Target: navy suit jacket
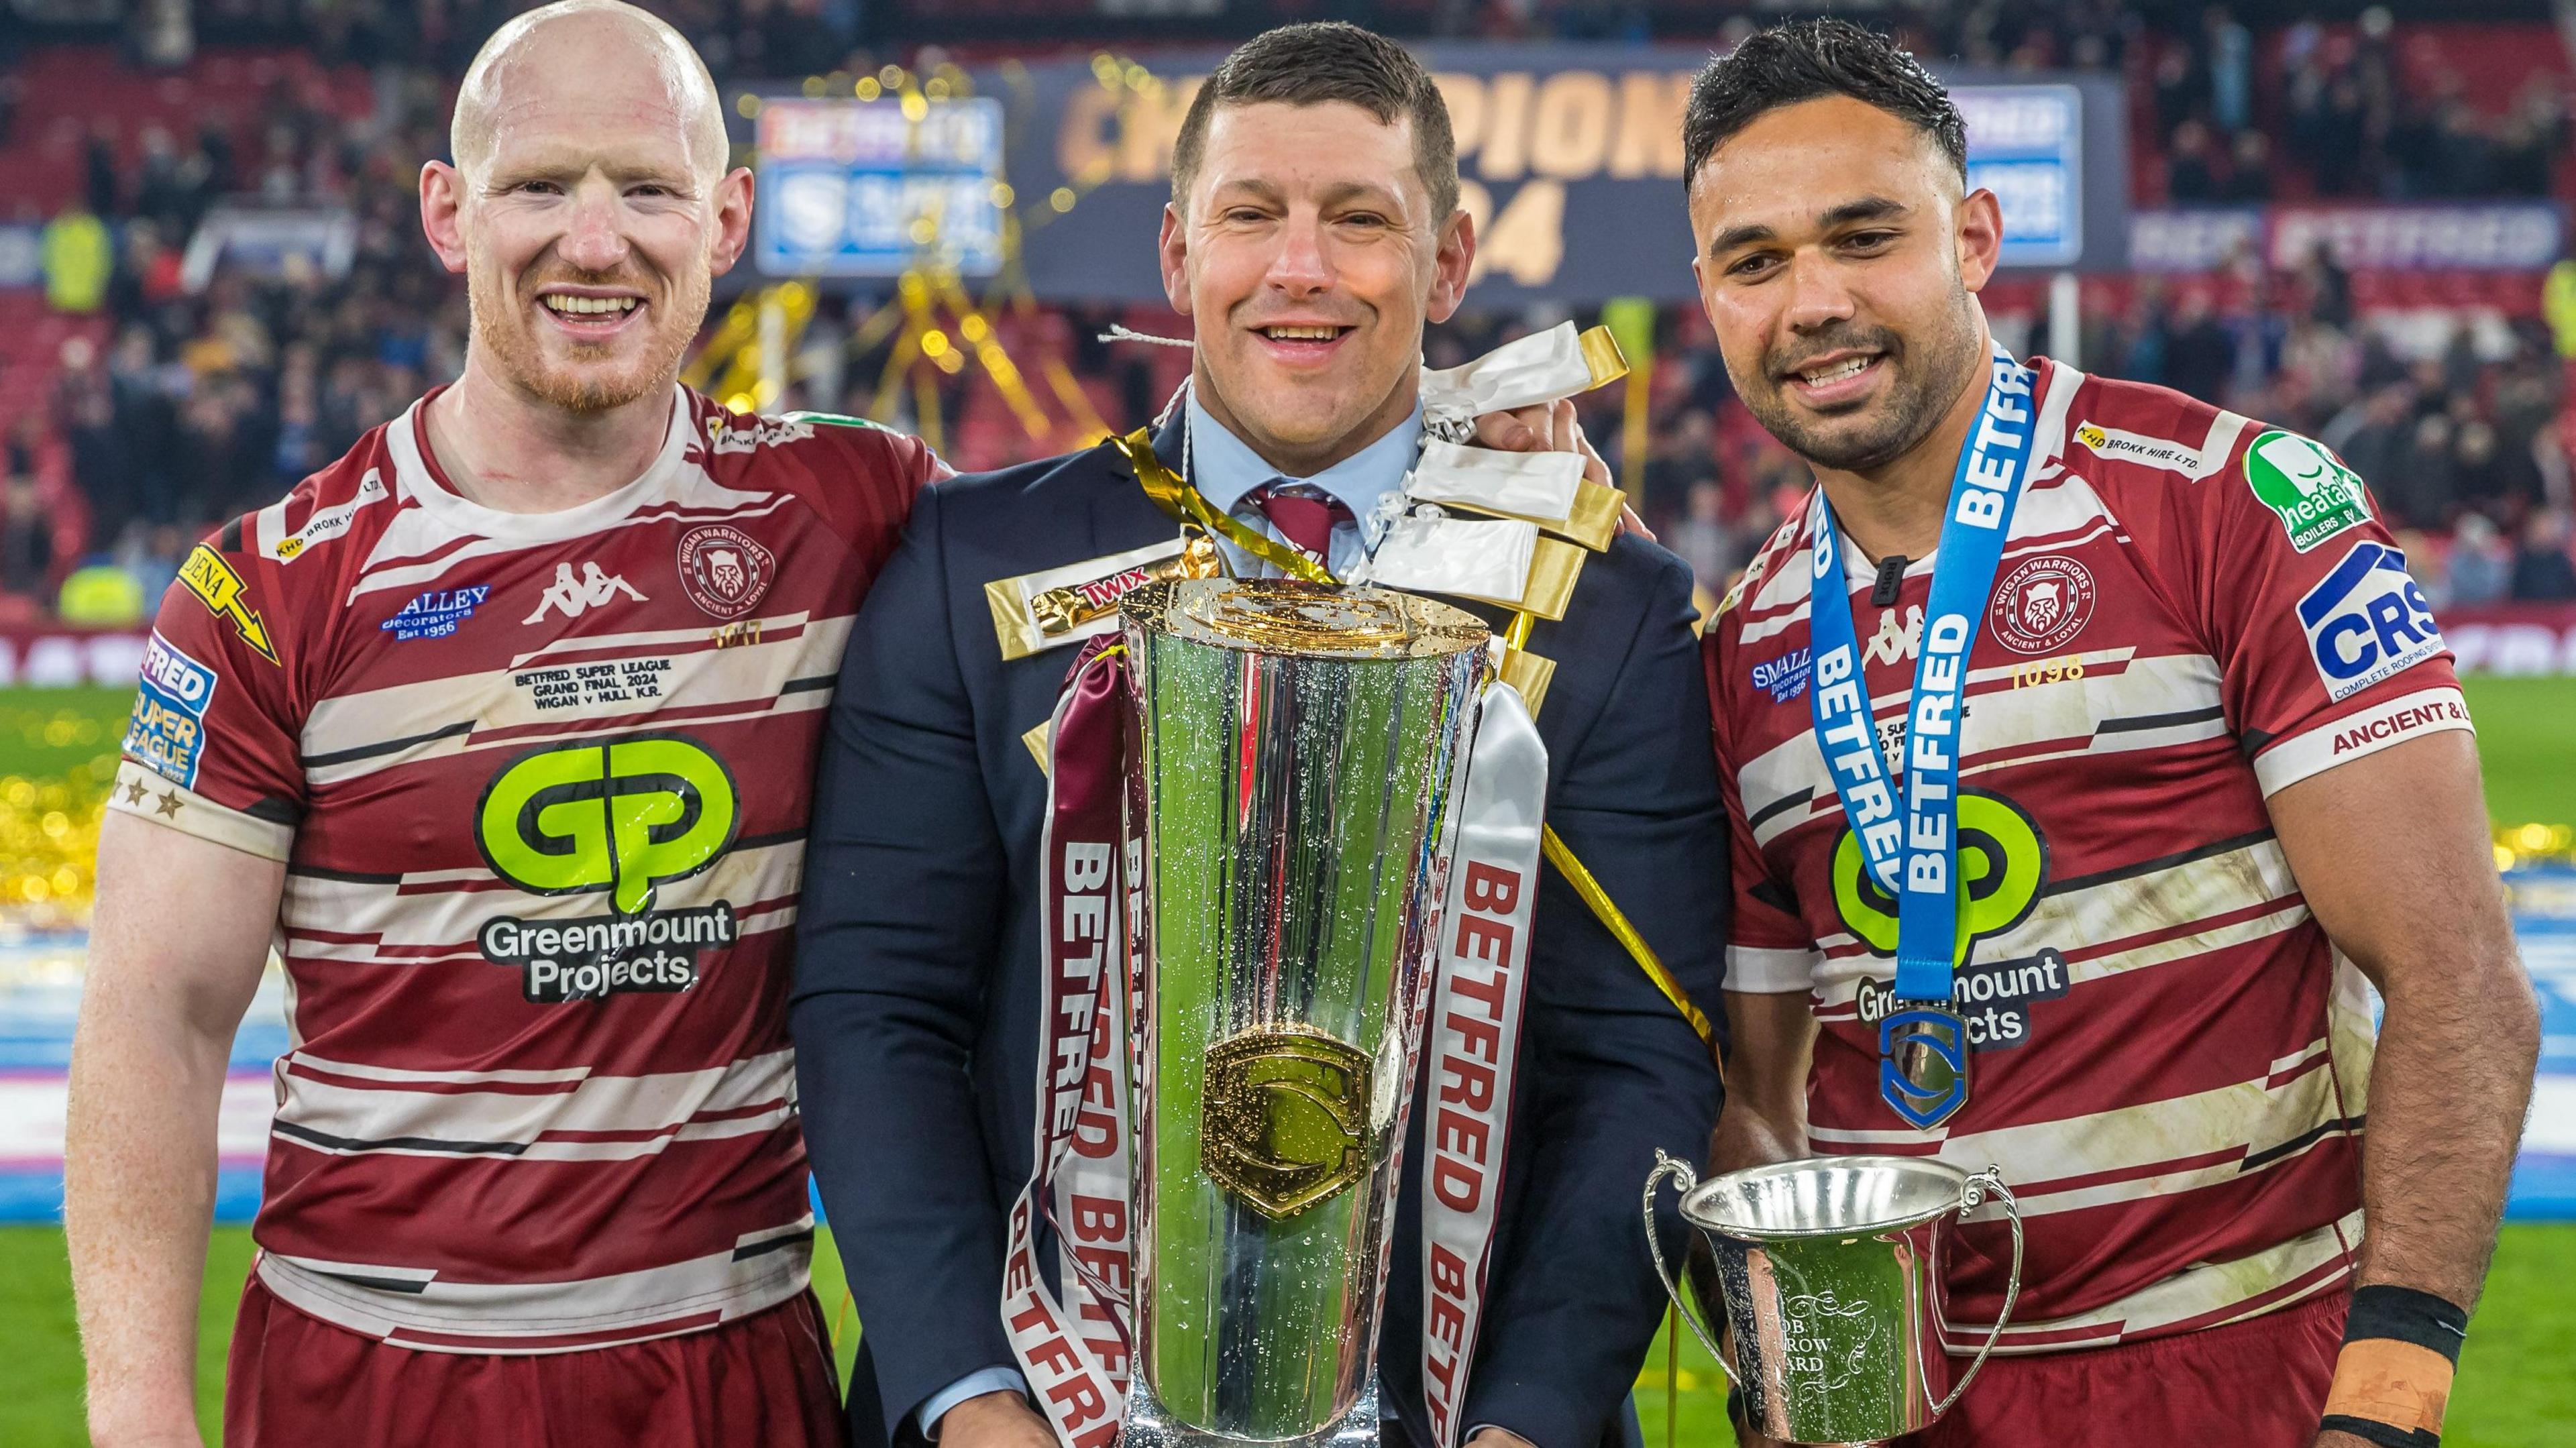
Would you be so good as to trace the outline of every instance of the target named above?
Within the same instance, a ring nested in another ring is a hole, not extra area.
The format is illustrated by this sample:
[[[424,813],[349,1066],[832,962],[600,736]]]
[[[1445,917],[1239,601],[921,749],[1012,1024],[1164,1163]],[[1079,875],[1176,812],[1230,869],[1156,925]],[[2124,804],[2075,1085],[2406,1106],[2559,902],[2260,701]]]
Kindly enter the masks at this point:
[[[865,1333],[849,1406],[859,1444],[910,1438],[915,1408],[972,1370],[1013,1363],[999,1316],[1007,1208],[1030,1172],[1040,973],[1035,909],[1045,780],[1021,736],[1050,717],[1074,650],[1002,660],[982,586],[988,581],[1140,547],[1175,534],[1108,447],[931,485],[857,618],[823,745],[800,917],[792,1014],[804,1132]],[[1702,1159],[1721,1095],[1710,1051],[1553,869],[1541,883],[1499,1234],[1463,1425],[1502,1425],[1544,1448],[1579,1448],[1636,1437],[1626,1399],[1663,1310],[1638,1208],[1656,1150]],[[1547,817],[1711,1017],[1719,1017],[1727,855],[1686,566],[1662,549],[1625,535],[1584,568],[1566,621],[1537,625],[1531,647],[1559,664],[1537,722],[1551,759]],[[1388,1281],[1380,1365],[1389,1442],[1431,1442],[1420,1398],[1419,1106]]]

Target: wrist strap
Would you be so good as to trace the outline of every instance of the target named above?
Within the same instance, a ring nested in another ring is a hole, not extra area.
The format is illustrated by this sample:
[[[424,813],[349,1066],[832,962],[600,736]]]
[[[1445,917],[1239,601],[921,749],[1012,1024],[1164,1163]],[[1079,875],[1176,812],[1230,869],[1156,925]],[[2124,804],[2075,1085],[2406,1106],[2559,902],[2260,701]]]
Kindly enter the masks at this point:
[[[2321,1427],[2349,1433],[2386,1448],[2436,1448],[2467,1321],[2467,1311],[2430,1293],[2393,1285],[2371,1285],[2355,1292]]]

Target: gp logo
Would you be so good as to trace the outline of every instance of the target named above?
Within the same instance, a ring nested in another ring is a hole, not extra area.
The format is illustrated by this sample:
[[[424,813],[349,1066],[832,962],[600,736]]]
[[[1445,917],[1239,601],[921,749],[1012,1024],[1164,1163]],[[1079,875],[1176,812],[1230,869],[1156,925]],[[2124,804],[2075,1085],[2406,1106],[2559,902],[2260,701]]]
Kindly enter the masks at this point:
[[[616,911],[630,915],[650,907],[655,886],[708,869],[732,843],[738,822],[738,798],[729,773],[714,754],[684,735],[646,735],[554,747],[521,757],[492,780],[477,807],[477,840],[494,873],[531,893],[554,895],[609,890]]]
[[[1970,789],[1959,798],[1957,872],[1959,877],[1953,1005],[1966,1020],[1970,1045],[1981,1048],[2014,1046],[2029,1039],[2028,1003],[2063,996],[2070,984],[2063,955],[2049,947],[2023,959],[1971,962],[1975,943],[2013,930],[2031,914],[2048,878],[2048,851],[2044,835],[2022,807],[2001,795]],[[1877,956],[1894,956],[1899,925],[1897,901],[1866,874],[1860,842],[1847,828],[1836,845],[1832,876],[1837,912],[1844,925]],[[1861,1023],[1873,1027],[1896,1006],[1891,980],[1863,979],[1856,996]]]

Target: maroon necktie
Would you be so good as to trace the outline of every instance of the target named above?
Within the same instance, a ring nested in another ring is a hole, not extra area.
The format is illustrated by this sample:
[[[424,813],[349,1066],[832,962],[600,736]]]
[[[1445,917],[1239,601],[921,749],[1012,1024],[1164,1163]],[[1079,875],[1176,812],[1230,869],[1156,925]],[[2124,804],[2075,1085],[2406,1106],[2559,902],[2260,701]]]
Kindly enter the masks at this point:
[[[1256,504],[1284,540],[1318,563],[1328,562],[1332,528],[1337,521],[1353,517],[1347,507],[1335,498],[1304,490],[1288,492],[1282,484],[1265,485],[1255,496]]]

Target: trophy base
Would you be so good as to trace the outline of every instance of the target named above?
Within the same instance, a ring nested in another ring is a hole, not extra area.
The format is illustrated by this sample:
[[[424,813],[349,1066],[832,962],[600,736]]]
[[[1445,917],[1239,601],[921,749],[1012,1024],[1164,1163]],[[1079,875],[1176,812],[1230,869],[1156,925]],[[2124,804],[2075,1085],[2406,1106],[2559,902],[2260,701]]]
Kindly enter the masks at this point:
[[[1235,1445],[1259,1444],[1264,1448],[1380,1448],[1381,1428],[1377,1386],[1373,1377],[1347,1412],[1316,1432],[1287,1438],[1255,1438],[1206,1430],[1181,1423],[1163,1407],[1141,1373],[1132,1377],[1118,1448],[1231,1448]]]

